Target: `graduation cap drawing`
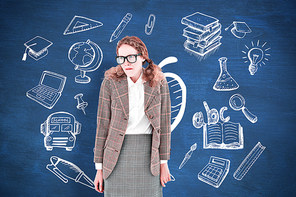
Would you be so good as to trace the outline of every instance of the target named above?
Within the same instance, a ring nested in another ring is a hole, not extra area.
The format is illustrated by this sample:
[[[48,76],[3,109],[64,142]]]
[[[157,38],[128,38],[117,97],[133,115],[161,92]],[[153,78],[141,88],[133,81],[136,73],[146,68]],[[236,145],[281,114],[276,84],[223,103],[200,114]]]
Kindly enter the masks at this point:
[[[92,19],[86,18],[88,17],[78,16],[74,16],[73,18],[65,30],[63,34],[65,35],[72,34],[80,32],[90,30],[88,29],[93,29],[99,27],[103,25],[104,24],[100,22]]]
[[[46,56],[48,53],[48,47],[50,47],[53,43],[50,41],[40,36],[37,36],[23,44],[26,46],[25,52],[22,59],[24,61],[26,61],[27,55],[27,54],[35,60],[37,61],[42,58]]]
[[[245,22],[242,22],[234,21],[231,25],[226,28],[225,29],[226,32],[231,26],[232,28],[231,31],[234,36],[238,38],[244,38],[246,34],[246,33],[250,33],[252,32],[251,30]],[[235,27],[232,27],[233,25]]]

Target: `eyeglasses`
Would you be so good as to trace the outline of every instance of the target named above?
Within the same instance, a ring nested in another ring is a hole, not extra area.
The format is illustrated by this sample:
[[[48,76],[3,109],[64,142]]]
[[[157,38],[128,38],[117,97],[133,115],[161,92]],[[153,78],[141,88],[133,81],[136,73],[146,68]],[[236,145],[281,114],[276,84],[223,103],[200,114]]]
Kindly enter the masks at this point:
[[[126,56],[116,56],[115,58],[118,64],[120,64],[120,65],[124,63],[125,62],[125,58],[129,63],[135,63],[137,60],[137,56],[142,55],[141,53],[137,54],[134,54]]]

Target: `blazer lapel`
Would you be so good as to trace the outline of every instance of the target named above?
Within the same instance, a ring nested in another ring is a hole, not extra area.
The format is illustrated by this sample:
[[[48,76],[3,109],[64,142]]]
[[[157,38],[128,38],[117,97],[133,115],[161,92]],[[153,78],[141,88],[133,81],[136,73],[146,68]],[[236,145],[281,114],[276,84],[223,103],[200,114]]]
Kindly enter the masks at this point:
[[[126,117],[128,118],[129,116],[129,106],[128,89],[128,84],[127,79],[126,77],[118,81],[113,80],[113,81],[115,88],[115,89],[111,91],[113,91],[115,92],[117,100],[119,101],[119,104],[123,110]]]
[[[149,82],[144,82],[144,101],[145,105],[144,106],[144,110],[148,110],[147,109],[152,101],[155,97],[157,95],[157,91],[159,93],[157,90],[159,89],[155,87],[157,87],[158,86],[152,87],[150,87]]]

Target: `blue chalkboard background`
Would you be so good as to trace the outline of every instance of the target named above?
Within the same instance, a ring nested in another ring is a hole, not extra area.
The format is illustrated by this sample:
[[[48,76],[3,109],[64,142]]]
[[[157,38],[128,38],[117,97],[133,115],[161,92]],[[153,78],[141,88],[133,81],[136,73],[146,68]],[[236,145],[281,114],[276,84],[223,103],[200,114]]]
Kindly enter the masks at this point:
[[[56,156],[77,165],[89,178],[94,179],[95,173],[93,155],[98,97],[104,71],[116,65],[115,58],[116,41],[127,35],[134,35],[139,37],[146,43],[150,57],[157,64],[170,55],[176,57],[178,62],[163,67],[163,72],[171,72],[177,74],[185,83],[187,90],[187,104],[182,120],[172,133],[172,150],[169,164],[170,172],[175,178],[175,182],[169,182],[164,190],[164,196],[294,196],[296,191],[295,160],[296,144],[296,126],[295,77],[296,71],[295,2],[291,0],[278,1],[274,0],[243,0],[233,1],[227,0],[197,1],[143,1],[139,0],[129,1],[50,1],[31,1],[1,0],[0,5],[0,52],[0,67],[1,71],[0,88],[1,117],[0,122],[0,196],[104,196],[90,188],[71,180],[67,183],[63,182],[46,168],[52,156]],[[203,149],[203,129],[193,127],[192,118],[196,112],[202,112],[206,121],[206,112],[202,101],[206,101],[210,108],[219,110],[224,106],[228,107],[223,116],[229,116],[231,121],[242,124],[244,135],[244,148],[239,150]],[[203,60],[185,51],[183,44],[186,38],[182,36],[185,25],[181,23],[181,18],[197,12],[218,18],[222,26],[221,45],[217,51]],[[51,113],[63,111],[72,114],[81,125],[81,132],[77,137],[75,146],[72,151],[67,151],[63,148],[55,148],[51,151],[47,151],[44,146],[44,136],[40,132],[40,126]],[[89,40],[96,43],[104,53],[102,63],[96,71],[86,73],[92,80],[87,84],[76,83],[74,79],[79,73],[68,59],[68,50],[75,43]],[[41,74],[46,70],[66,76],[67,80],[60,98],[52,109],[48,109],[28,98],[25,93],[38,84]],[[211,156],[228,159],[230,163],[229,173],[218,189],[199,180],[197,175],[209,161]],[[270,55],[254,75],[250,75],[248,68],[249,63],[245,63],[243,51],[259,41],[261,46],[266,43],[265,47]],[[37,61],[28,56],[26,61],[21,61],[25,48],[24,44],[36,36],[40,36],[52,42],[47,55]],[[227,57],[227,67],[229,72],[239,85],[239,89],[223,92],[213,90],[213,86],[219,75],[220,71],[218,58]],[[233,174],[245,157],[259,141],[266,148],[243,179],[239,181],[233,178]],[[75,15],[89,18],[101,22],[103,26],[75,34],[62,35],[66,28]],[[246,119],[242,112],[232,110],[228,103],[231,96],[236,93],[243,95],[246,101],[246,107],[259,118],[255,124]],[[253,31],[241,39],[235,37],[230,31],[223,30],[234,21],[244,21]],[[132,13],[132,18],[118,39],[109,43],[111,35],[126,13]],[[87,102],[86,115],[76,108],[77,100],[73,97],[79,93],[83,93],[83,100]],[[145,25],[150,14],[154,14],[156,18],[152,34],[145,34]],[[178,167],[194,142],[198,144],[190,159],[182,169]]]

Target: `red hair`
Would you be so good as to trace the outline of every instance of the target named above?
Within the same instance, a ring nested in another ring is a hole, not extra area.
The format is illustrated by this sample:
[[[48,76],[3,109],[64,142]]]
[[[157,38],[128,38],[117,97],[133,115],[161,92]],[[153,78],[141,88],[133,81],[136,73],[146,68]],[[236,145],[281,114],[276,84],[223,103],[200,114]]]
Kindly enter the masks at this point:
[[[143,62],[143,66],[147,61],[148,65],[143,71],[143,76],[142,74],[143,81],[149,82],[149,85],[152,87],[156,86],[164,77],[163,73],[161,72],[161,68],[154,64],[152,60],[149,58],[148,51],[146,46],[142,41],[141,39],[135,36],[126,36],[118,42],[116,50],[117,56],[118,54],[118,50],[123,44],[128,45],[132,47],[137,50],[138,53],[141,53],[141,57],[146,61]],[[105,72],[105,77],[108,78],[119,79],[125,76],[126,76],[123,70],[119,64],[118,66],[110,68],[110,69]]]

